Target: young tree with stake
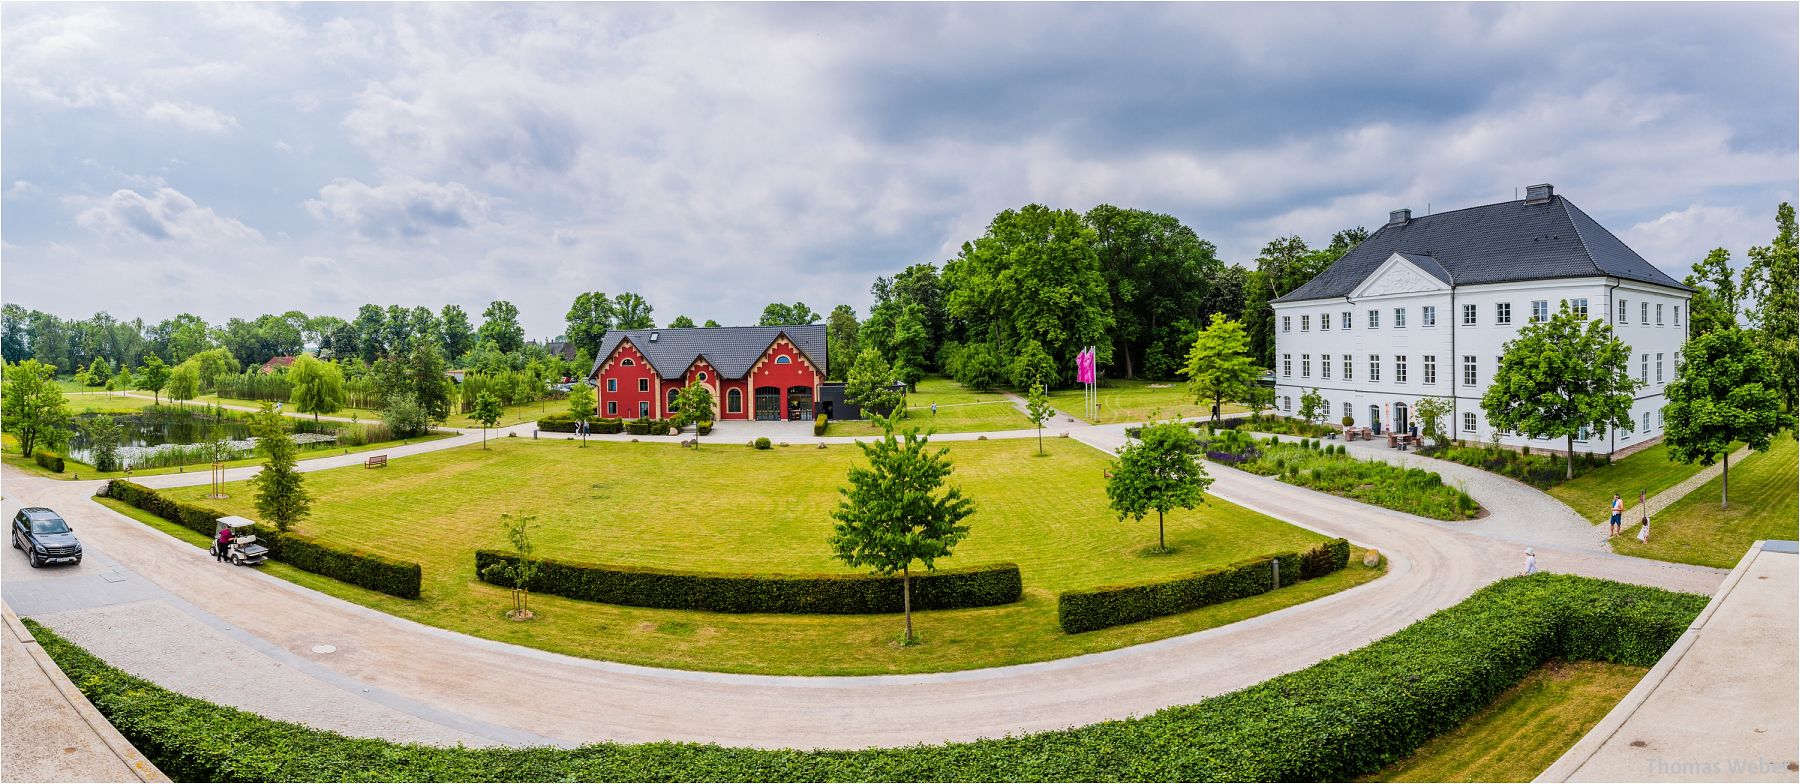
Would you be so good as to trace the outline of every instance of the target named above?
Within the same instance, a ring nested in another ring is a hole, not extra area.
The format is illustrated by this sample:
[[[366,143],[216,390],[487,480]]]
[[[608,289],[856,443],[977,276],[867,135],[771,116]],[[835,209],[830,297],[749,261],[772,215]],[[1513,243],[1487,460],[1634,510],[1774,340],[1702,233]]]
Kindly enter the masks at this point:
[[[508,513],[502,514],[501,519],[506,536],[518,556],[509,563],[495,563],[483,571],[493,582],[510,586],[514,604],[513,609],[507,612],[507,617],[513,620],[530,620],[534,615],[528,606],[529,598],[529,588],[540,568],[539,563],[532,558],[535,549],[530,529],[537,516],[521,513],[516,514]]]
[[[1200,462],[1204,448],[1190,428],[1177,420],[1144,426],[1137,440],[1119,449],[1117,458],[1113,463],[1107,489],[1110,505],[1121,521],[1128,517],[1140,521],[1153,509],[1158,515],[1158,553],[1168,553],[1164,531],[1165,512],[1178,508],[1191,509],[1204,502],[1204,492],[1213,481]]]
[[[950,557],[956,544],[968,534],[969,528],[960,523],[974,511],[974,503],[954,487],[944,489],[944,482],[953,470],[946,449],[928,450],[929,437],[908,431],[903,440],[895,435],[889,420],[877,416],[887,433],[879,440],[857,442],[870,465],[850,468],[847,486],[839,489],[843,497],[833,515],[838,522],[828,541],[836,558],[853,567],[870,567],[877,575],[901,574],[905,628],[903,644],[911,645],[915,640],[911,615],[910,572],[913,562],[921,562],[927,570],[935,569],[935,559]]]
[[[1556,315],[1546,321],[1525,325],[1516,338],[1505,344],[1499,369],[1481,402],[1491,425],[1500,430],[1522,432],[1534,438],[1563,437],[1566,441],[1566,477],[1573,478],[1573,441],[1582,430],[1632,429],[1631,408],[1638,382],[1629,376],[1630,348],[1615,336],[1611,326],[1600,319],[1587,319],[1577,314],[1565,300]]]
[[[1042,432],[1045,424],[1053,417],[1054,413],[1042,383],[1032,385],[1027,400],[1027,411],[1028,419],[1033,422],[1038,432],[1039,457],[1045,455]]]
[[[483,427],[483,450],[487,449],[487,430],[494,427],[503,415],[504,409],[499,400],[491,393],[484,391],[478,395],[472,415]]]

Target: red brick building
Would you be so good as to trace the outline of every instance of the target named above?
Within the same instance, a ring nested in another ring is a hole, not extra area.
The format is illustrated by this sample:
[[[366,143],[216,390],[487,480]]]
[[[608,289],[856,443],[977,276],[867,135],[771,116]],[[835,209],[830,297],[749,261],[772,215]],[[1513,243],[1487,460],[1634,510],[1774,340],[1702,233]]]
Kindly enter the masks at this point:
[[[599,416],[631,419],[643,416],[661,419],[671,416],[670,406],[679,390],[691,384],[703,384],[713,393],[716,420],[811,420],[818,410],[828,367],[826,331],[824,324],[822,325],[692,328],[608,331],[588,378],[595,386]]]

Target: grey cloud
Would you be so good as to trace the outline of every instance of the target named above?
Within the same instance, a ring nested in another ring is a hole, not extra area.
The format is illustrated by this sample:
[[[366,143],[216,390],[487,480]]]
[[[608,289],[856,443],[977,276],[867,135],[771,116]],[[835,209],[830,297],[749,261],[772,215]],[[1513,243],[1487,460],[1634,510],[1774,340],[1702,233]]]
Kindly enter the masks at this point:
[[[114,238],[171,242],[194,246],[209,246],[260,243],[263,239],[261,233],[236,220],[218,215],[212,208],[200,206],[188,196],[170,187],[160,187],[148,196],[131,189],[121,189],[77,214],[76,219],[79,225],[97,234]]]
[[[372,186],[355,179],[339,178],[320,190],[318,198],[306,201],[305,206],[315,217],[332,219],[348,225],[363,237],[420,237],[440,229],[466,229],[484,222],[488,208],[487,200],[460,183],[438,183],[402,178]]]

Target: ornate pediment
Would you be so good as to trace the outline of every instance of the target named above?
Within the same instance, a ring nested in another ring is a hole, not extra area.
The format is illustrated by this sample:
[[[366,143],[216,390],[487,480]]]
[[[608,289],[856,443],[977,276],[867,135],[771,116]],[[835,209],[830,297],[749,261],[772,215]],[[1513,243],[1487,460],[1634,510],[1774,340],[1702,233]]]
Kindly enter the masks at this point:
[[[1447,290],[1448,286],[1436,277],[1424,271],[1412,261],[1397,253],[1391,257],[1351,293],[1354,298],[1431,292]]]

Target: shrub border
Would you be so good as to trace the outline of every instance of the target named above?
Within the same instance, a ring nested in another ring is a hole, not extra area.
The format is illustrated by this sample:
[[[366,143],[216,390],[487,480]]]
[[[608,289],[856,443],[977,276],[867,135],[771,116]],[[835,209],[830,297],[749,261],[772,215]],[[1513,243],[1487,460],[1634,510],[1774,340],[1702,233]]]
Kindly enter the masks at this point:
[[[706,572],[578,562],[538,557],[539,573],[529,587],[532,591],[599,603],[655,608],[730,613],[837,614],[884,614],[902,612],[902,577],[864,574],[799,574]],[[1002,605],[1018,601],[1022,595],[1022,576],[1017,564],[1003,563],[927,571],[912,575],[912,605],[914,610],[940,610]],[[475,572],[482,581],[509,588],[511,582],[488,567],[520,561],[518,554],[482,549],[475,552]]]
[[[1063,592],[1057,596],[1059,624],[1066,633],[1074,634],[1166,616],[1260,594],[1339,571],[1349,563],[1350,543],[1341,537],[1302,552],[1276,553],[1172,578],[1106,586]],[[1280,586],[1275,585],[1277,571],[1271,563],[1279,563]]]

